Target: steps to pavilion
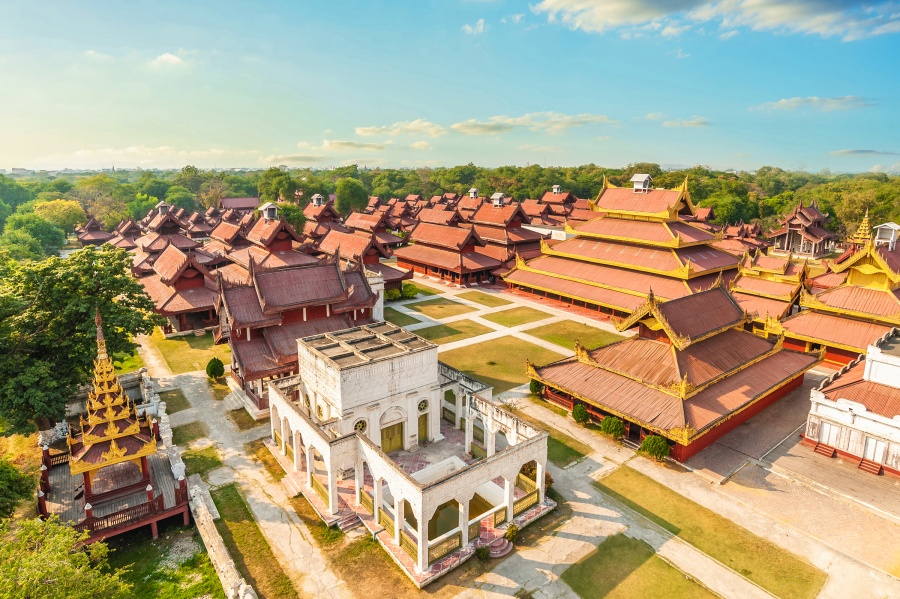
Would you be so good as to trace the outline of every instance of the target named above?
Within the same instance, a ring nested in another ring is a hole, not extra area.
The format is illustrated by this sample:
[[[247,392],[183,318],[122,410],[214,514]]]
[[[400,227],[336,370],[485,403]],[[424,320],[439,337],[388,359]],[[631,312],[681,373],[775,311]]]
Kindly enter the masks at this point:
[[[882,464],[866,459],[862,459],[857,469],[873,474],[877,476],[883,474],[883,469]]]
[[[488,544],[490,551],[490,558],[497,558],[502,557],[510,553],[513,549],[513,544],[509,542],[506,538],[501,537]]]
[[[362,521],[354,510],[344,510],[348,513],[341,513],[340,518],[337,523],[338,528],[345,534],[349,531],[354,529],[362,525]]]
[[[829,458],[834,458],[836,455],[836,449],[830,446],[821,443],[817,443],[814,449],[814,452]]]

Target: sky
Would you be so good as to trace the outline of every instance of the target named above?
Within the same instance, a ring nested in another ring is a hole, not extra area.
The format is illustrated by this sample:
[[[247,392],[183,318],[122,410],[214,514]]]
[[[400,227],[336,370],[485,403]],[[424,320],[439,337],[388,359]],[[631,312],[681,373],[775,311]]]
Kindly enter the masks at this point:
[[[471,162],[483,166],[595,164],[614,167],[645,160],[673,167],[701,164],[721,169],[754,169],[767,164],[787,169],[900,172],[900,2],[854,2],[847,0],[376,0],[354,2],[197,0],[193,1],[3,0],[0,4],[0,168],[168,168],[192,164],[205,168],[327,167],[354,164],[370,167],[449,166]]]

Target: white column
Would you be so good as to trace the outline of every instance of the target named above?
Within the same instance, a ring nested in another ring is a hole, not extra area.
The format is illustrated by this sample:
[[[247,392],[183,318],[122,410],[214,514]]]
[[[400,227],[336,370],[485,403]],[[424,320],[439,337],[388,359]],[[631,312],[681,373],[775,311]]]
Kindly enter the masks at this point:
[[[373,505],[374,503],[373,515],[376,526],[378,525],[380,512],[382,508],[383,500],[382,479],[373,477]]]
[[[424,571],[428,568],[428,547],[429,543],[428,534],[428,523],[430,519],[425,517],[424,511],[420,508],[417,514],[418,526],[418,544],[417,549],[418,556],[416,572],[420,573]]]
[[[330,515],[336,515],[338,508],[337,477],[332,466],[327,467],[328,490],[328,505]]]
[[[485,441],[487,457],[493,456],[496,450],[496,432],[492,430],[493,424],[493,419],[488,422],[485,422]]]
[[[473,431],[474,427],[473,420],[473,415],[471,411],[468,411],[466,415],[465,440],[465,451],[469,452],[471,448],[473,440]]]
[[[355,505],[358,506],[360,505],[360,496],[364,482],[362,462],[358,461],[357,462],[354,469],[355,495]]]
[[[300,468],[300,449],[299,436],[292,431],[292,438],[293,460],[293,471],[297,472]]]
[[[461,548],[466,548],[469,542],[469,500],[464,500],[459,502],[459,524],[461,531]]]
[[[284,418],[280,418],[281,438],[280,448],[282,455],[286,455],[286,435],[285,428],[286,422]]]
[[[463,412],[462,399],[462,393],[460,389],[456,389],[454,392],[455,402],[455,421],[454,425],[456,429],[460,429],[460,421],[462,417]]]
[[[511,479],[504,477],[505,485],[505,499],[507,511],[507,522],[512,523],[514,518],[515,484],[515,478]]]
[[[305,452],[307,472],[306,481],[306,486],[311,489],[312,487],[312,479],[315,461],[312,451],[312,445],[307,445]]]
[[[395,528],[394,533],[395,541],[399,547],[401,542],[400,537],[400,531],[402,530],[403,514],[403,499],[398,496],[394,496],[394,522]]]
[[[543,502],[545,495],[545,465],[539,461],[535,463],[537,464],[536,473],[537,480],[536,481],[538,492],[538,501]]]

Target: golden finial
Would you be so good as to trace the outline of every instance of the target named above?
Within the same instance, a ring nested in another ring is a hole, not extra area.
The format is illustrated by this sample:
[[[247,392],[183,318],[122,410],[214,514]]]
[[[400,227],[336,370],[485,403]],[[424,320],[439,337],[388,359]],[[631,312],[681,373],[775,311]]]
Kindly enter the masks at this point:
[[[855,234],[851,237],[850,241],[862,245],[872,239],[871,228],[869,217],[869,212],[867,207],[864,217]]]
[[[100,313],[98,306],[96,310],[95,320],[97,331],[98,360],[104,360],[108,359],[106,344],[102,328],[102,319]]]

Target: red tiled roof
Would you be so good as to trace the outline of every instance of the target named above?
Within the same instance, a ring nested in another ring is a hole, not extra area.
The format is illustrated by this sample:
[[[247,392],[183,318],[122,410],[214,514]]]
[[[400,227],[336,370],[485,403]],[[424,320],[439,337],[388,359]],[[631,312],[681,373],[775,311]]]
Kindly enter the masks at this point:
[[[251,258],[256,265],[264,269],[280,268],[286,266],[297,266],[315,264],[320,261],[315,257],[301,252],[290,250],[276,252],[272,252],[257,246],[247,246],[232,251],[228,256],[231,260],[248,270]]]
[[[164,314],[174,314],[211,309],[215,307],[217,296],[216,292],[206,286],[202,286],[184,290],[177,290],[163,282],[158,275],[152,275],[137,279],[154,302],[156,310]]]
[[[893,328],[891,327],[808,310],[804,310],[797,314],[786,318],[781,323],[789,336],[793,334],[808,338],[821,340],[831,344],[846,346],[851,348],[855,351],[865,352],[867,347]]]
[[[743,312],[728,292],[722,286],[661,303],[656,308],[667,324],[667,328],[677,335],[691,340],[702,337],[715,331],[741,323],[744,318]]]
[[[257,293],[252,285],[245,286],[227,286],[223,288],[222,295],[231,325],[235,327],[255,327],[282,323],[280,314],[267,315],[263,313]]]
[[[524,220],[526,215],[522,211],[518,203],[513,202],[500,206],[495,206],[489,202],[480,205],[476,211],[470,218],[473,222],[482,224],[506,226],[515,219]]]
[[[665,243],[673,241],[673,236],[664,223],[652,221],[641,221],[608,217],[602,217],[602,213],[595,213],[595,219],[577,225],[575,228],[577,233],[585,233],[605,237],[632,239],[639,241],[647,241],[653,243]]]
[[[507,245],[511,245],[526,244],[530,243],[537,244],[544,236],[540,233],[521,227],[505,228],[498,226],[476,224],[471,225],[480,238],[486,241],[490,241]]]
[[[233,359],[239,366],[245,379],[256,378],[281,371],[283,367],[272,354],[271,348],[264,338],[255,338],[250,340],[236,341],[229,342],[233,352]]]
[[[829,400],[834,401],[844,399],[862,404],[869,411],[887,418],[894,418],[900,414],[900,389],[871,381],[864,380],[865,362],[863,361],[853,366],[845,373],[823,388],[823,393]]]
[[[258,208],[260,204],[260,201],[258,197],[247,197],[243,198],[222,198],[220,201],[222,209],[247,210],[252,210]]]
[[[816,299],[830,306],[841,309],[886,317],[895,317],[900,315],[900,300],[898,300],[898,291],[888,291],[845,285],[815,294]]]
[[[352,322],[344,315],[313,319],[307,321],[268,327],[263,330],[263,336],[270,349],[270,355],[281,364],[296,362],[298,350],[297,340],[301,338],[324,333],[341,330],[352,327]]]
[[[422,222],[417,225],[410,235],[410,241],[416,243],[422,243],[447,248],[456,249],[460,249],[469,243],[474,239],[477,245],[484,245],[478,236],[472,229],[460,227],[451,227]]]
[[[365,264],[365,270],[372,271],[379,273],[384,279],[386,283],[413,279],[413,271],[396,268],[386,264],[380,263],[375,264]]]
[[[791,306],[792,302],[773,299],[743,293],[737,290],[733,290],[732,295],[737,303],[746,313],[756,315],[757,318],[764,319],[768,316],[779,318],[783,318]]]
[[[343,300],[347,296],[338,265],[325,263],[291,268],[287,268],[261,272],[250,272],[266,314],[311,304],[323,304]]]
[[[610,187],[601,192],[596,202],[597,207],[602,211],[624,211],[650,213],[659,213],[667,211],[678,202],[683,192],[678,190],[652,189],[645,193],[636,193],[632,188],[618,188]]]
[[[478,272],[495,269],[500,265],[500,261],[474,252],[465,253],[461,254],[457,251],[421,244],[416,244],[397,249],[394,253],[399,260],[434,266],[459,273],[461,261],[464,272]]]
[[[560,204],[573,202],[577,199],[571,192],[555,193],[548,191],[542,195],[541,202],[545,204]]]
[[[422,222],[434,224],[447,225],[454,222],[458,222],[462,219],[455,210],[448,210],[443,208],[443,204],[441,208],[422,209],[417,216],[419,222]]]
[[[755,276],[740,275],[735,279],[733,288],[735,291],[742,290],[754,294],[762,294],[782,297],[786,298],[795,296],[801,286],[801,282],[793,282],[768,280]]]
[[[174,245],[182,250],[193,249],[199,247],[200,243],[180,233],[176,234],[160,235],[155,232],[151,232],[135,240],[135,243],[146,252],[161,252],[170,244]]]
[[[843,284],[847,279],[849,272],[846,271],[839,273],[829,271],[827,272],[809,279],[810,285],[815,288],[820,288],[829,289]]]
[[[359,229],[367,231],[371,231],[384,226],[384,221],[385,213],[381,212],[373,214],[366,214],[354,212],[349,215],[344,221],[344,226],[354,229]]]
[[[589,209],[573,209],[566,217],[567,220],[574,222],[580,222],[589,221],[602,216],[602,214]]]
[[[350,260],[361,259],[371,250],[375,250],[378,254],[384,257],[390,257],[391,253],[389,249],[380,243],[375,242],[371,233],[366,234],[358,233],[354,234],[331,231],[320,241],[318,247],[319,251],[330,255],[339,249],[341,258]]]
[[[515,269],[503,277],[506,282],[547,291],[568,297],[588,301],[627,312],[635,310],[644,302],[644,298],[611,289],[603,288],[580,282],[556,278],[546,274]]]
[[[273,219],[259,218],[246,234],[246,238],[252,242],[267,246],[278,237],[290,237],[299,242],[302,242],[302,238],[283,217],[279,219]]]

